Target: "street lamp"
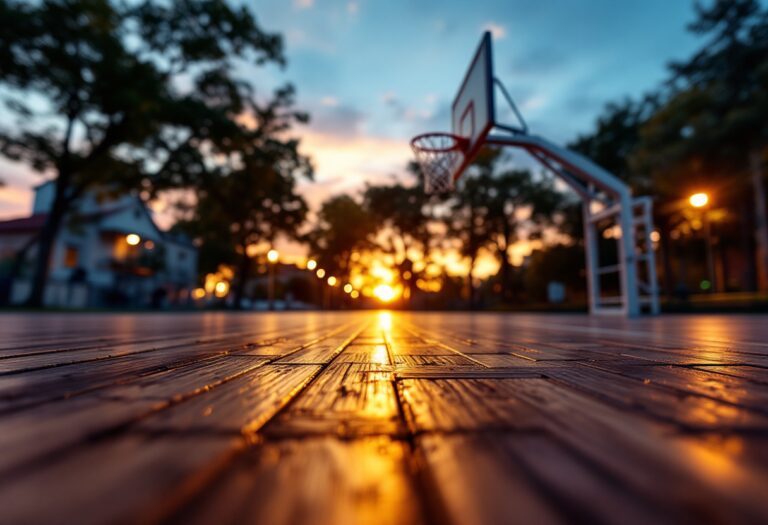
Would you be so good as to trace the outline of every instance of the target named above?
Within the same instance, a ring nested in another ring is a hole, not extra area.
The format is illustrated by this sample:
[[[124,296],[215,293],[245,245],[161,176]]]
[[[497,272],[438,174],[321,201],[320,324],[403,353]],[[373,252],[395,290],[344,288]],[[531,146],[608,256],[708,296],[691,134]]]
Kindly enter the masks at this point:
[[[309,271],[313,271],[317,267],[317,263],[315,260],[311,259],[307,261],[307,268]]]
[[[270,264],[269,268],[268,289],[268,307],[270,311],[275,309],[274,308],[275,280],[275,267],[279,257],[278,251],[274,249],[270,249],[267,254],[267,258]]]
[[[138,234],[133,233],[129,234],[125,237],[125,239],[127,244],[131,246],[136,246],[141,242],[141,238]]]
[[[318,269],[316,274],[319,279],[323,279],[325,275],[325,270],[321,268],[322,269]]]
[[[337,281],[337,280],[334,276],[330,276],[327,281],[328,285],[332,287],[336,285]]]
[[[708,210],[709,200],[708,193],[700,192],[691,195],[688,200],[691,206],[695,208],[706,208],[702,210],[702,218],[704,229],[707,263],[707,271],[709,276],[709,280],[711,284],[711,290],[717,290],[715,277],[713,249],[711,235],[711,229]]]
[[[709,198],[708,194],[703,192],[699,192],[691,195],[688,200],[692,207],[697,208],[701,208],[706,206],[709,202]]]

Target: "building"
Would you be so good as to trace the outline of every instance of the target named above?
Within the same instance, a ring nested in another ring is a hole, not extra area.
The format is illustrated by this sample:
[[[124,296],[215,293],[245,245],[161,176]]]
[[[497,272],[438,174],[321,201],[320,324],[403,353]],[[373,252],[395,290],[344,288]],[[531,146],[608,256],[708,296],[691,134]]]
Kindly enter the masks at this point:
[[[137,195],[125,194],[116,197],[94,192],[79,199],[76,210],[67,216],[54,245],[45,297],[46,306],[72,308],[117,306],[132,307],[184,306],[191,303],[191,293],[196,284],[197,266],[197,250],[189,240],[160,230],[155,223],[146,205]],[[22,303],[29,295],[35,251],[34,239],[42,227],[53,200],[54,184],[49,182],[36,187],[32,216],[0,222],[0,261],[3,277],[0,287],[0,301],[12,304]],[[14,261],[28,244],[29,248],[13,277]]]

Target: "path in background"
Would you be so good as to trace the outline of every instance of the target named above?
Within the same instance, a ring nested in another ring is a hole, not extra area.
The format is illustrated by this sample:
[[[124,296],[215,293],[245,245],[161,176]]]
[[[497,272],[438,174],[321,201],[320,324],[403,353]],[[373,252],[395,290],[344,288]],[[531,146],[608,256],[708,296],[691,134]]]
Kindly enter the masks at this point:
[[[688,522],[768,522],[768,316],[670,316],[630,320],[561,315],[357,312],[353,313],[167,314],[5,314],[0,322],[0,523],[105,522],[401,524],[413,523]]]

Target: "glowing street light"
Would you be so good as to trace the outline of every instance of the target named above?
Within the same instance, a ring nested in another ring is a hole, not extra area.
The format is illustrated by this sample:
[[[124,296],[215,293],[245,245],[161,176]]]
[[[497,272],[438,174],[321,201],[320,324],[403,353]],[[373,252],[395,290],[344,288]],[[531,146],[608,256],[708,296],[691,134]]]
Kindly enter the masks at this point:
[[[351,294],[350,295],[353,299],[357,299],[359,296],[359,292],[356,290],[352,290]]]
[[[323,279],[326,273],[324,269],[323,270],[322,268],[317,270],[316,274],[319,279]]]
[[[689,201],[690,205],[696,208],[700,208],[705,206],[709,203],[709,198],[707,193],[700,192],[694,194],[689,197]]]
[[[139,244],[141,242],[141,238],[138,234],[132,233],[128,234],[125,238],[127,244],[131,246],[135,246]]]
[[[713,245],[711,237],[711,228],[707,210],[702,211],[702,217],[704,225],[707,262],[708,273],[710,278],[707,284],[712,285],[707,287],[704,289],[715,288],[715,275],[714,266]],[[692,207],[697,208],[703,208],[707,206],[709,202],[709,197],[707,193],[701,192],[694,194],[689,197],[689,202]]]
[[[395,290],[390,286],[386,284],[380,284],[374,288],[373,293],[378,299],[384,302],[388,302],[392,301],[395,297]]]
[[[337,284],[337,280],[334,276],[330,276],[327,280],[328,285],[333,286],[334,286]]]
[[[346,284],[345,284],[343,289],[345,293],[350,294],[353,290],[352,284],[348,283]]]
[[[278,251],[274,249],[270,249],[267,254],[267,258],[270,263],[269,271],[268,286],[268,307],[270,311],[274,309],[275,281],[275,263],[279,260],[279,255]]]
[[[317,267],[317,263],[315,260],[311,259],[307,261],[307,265],[306,266],[308,270],[313,271]]]

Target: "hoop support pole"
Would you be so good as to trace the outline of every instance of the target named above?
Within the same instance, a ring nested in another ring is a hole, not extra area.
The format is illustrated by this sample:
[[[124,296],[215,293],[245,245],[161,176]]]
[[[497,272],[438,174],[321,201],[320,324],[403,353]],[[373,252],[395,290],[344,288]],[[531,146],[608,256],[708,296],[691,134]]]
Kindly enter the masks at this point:
[[[624,182],[582,155],[552,143],[541,137],[514,133],[510,135],[489,135],[484,142],[491,145],[518,147],[524,149],[578,192],[583,201],[585,244],[590,312],[595,314],[618,313],[631,317],[638,316],[641,312],[640,284],[638,280],[638,255],[635,240],[635,230],[634,201],[630,189]],[[608,308],[601,301],[598,262],[597,221],[607,214],[592,213],[591,208],[592,201],[596,200],[596,188],[606,193],[617,206],[616,212],[607,215],[614,216],[621,233],[618,243],[619,267],[621,297],[620,308]],[[651,314],[658,312],[658,284],[650,281],[648,289]],[[642,256],[648,267],[649,281],[655,280],[655,255],[652,248]],[[644,214],[645,236],[650,235],[650,212],[645,203]]]

